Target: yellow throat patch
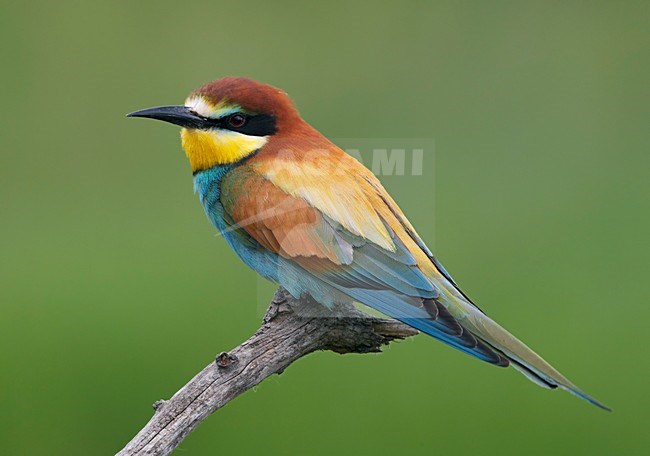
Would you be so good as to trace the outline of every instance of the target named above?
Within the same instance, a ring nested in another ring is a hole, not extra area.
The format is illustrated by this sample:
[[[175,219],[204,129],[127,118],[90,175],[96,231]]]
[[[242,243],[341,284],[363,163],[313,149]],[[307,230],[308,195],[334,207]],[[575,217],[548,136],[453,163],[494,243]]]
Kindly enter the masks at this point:
[[[208,169],[214,166],[234,163],[250,155],[263,146],[267,141],[266,137],[246,135],[228,130],[201,130],[182,128],[181,133],[182,146],[190,162],[192,172]]]

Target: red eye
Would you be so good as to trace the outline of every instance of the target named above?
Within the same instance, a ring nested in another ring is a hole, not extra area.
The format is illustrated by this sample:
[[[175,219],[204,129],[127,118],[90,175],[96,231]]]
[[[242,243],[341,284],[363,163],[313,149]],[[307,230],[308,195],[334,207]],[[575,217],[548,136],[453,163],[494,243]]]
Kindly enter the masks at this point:
[[[244,115],[240,114],[233,114],[228,118],[228,122],[231,127],[238,128],[243,126],[246,122],[246,118]]]

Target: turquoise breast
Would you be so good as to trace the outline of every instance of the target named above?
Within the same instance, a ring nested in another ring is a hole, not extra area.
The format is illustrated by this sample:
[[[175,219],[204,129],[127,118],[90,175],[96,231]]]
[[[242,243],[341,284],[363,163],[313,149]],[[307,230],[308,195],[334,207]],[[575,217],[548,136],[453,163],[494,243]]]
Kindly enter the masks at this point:
[[[335,302],[342,302],[347,299],[334,289],[327,285],[297,264],[278,255],[264,248],[243,229],[234,224],[229,214],[225,212],[221,199],[221,181],[234,168],[233,164],[211,168],[194,174],[194,186],[208,218],[243,262],[262,276],[275,283],[281,285],[295,297],[309,293],[317,301],[326,306],[330,306]]]

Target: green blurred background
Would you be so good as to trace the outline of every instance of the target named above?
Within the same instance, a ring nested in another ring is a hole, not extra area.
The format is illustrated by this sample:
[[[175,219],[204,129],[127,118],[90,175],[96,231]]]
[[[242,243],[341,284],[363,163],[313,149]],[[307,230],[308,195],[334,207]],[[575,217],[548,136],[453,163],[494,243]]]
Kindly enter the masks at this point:
[[[180,148],[177,127],[123,117],[134,109],[181,102],[195,86],[225,75],[246,75],[281,87],[292,95],[305,118],[328,136],[346,138],[434,138],[437,152],[425,158],[422,177],[386,177],[385,185],[462,286],[487,312],[531,345],[588,392],[615,409],[610,415],[564,393],[539,389],[518,374],[479,363],[424,336],[396,344],[379,356],[312,354],[214,414],[180,446],[180,454],[474,454],[635,455],[648,450],[648,341],[649,187],[648,2],[321,2],[113,1],[3,2],[0,13],[2,44],[0,202],[0,453],[8,455],[112,454],[121,448],[152,415],[151,403],[170,396],[218,353],[246,339],[260,325],[259,296],[269,299],[274,291],[240,263],[210,225],[193,193],[188,165]]]

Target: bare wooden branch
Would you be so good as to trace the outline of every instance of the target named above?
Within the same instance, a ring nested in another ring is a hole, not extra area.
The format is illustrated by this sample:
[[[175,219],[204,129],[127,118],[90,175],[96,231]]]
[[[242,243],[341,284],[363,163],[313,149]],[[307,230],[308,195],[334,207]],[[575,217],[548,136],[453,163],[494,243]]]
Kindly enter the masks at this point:
[[[295,300],[281,287],[276,294],[263,320],[263,324],[253,336],[231,351],[222,353],[167,401],[159,400],[154,405],[155,413],[149,422],[117,455],[168,455],[208,416],[242,393],[255,386],[271,375],[281,373],[294,361],[316,350],[330,350],[340,353],[360,353],[379,352],[382,345],[417,334],[416,330],[393,320],[370,317],[351,306],[338,306],[326,316],[314,316],[322,313],[318,304],[308,299]]]

